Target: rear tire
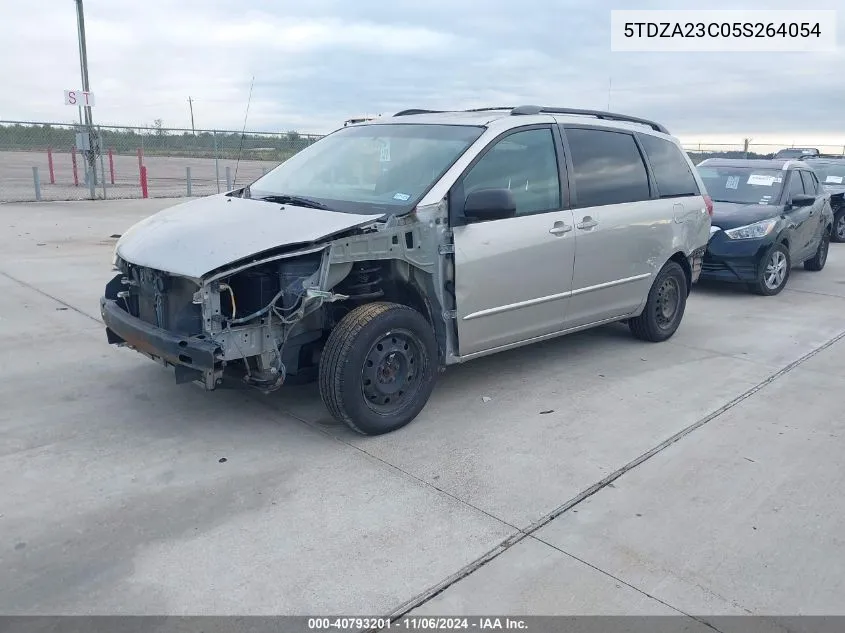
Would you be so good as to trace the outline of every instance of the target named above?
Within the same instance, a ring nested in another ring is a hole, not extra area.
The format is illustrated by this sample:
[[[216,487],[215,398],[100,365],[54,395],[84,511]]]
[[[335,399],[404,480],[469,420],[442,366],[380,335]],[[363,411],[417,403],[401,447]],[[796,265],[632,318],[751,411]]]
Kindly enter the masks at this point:
[[[319,388],[322,400],[333,417],[357,432],[366,435],[378,435],[396,430],[410,423],[426,405],[435,384],[438,357],[437,344],[432,327],[418,311],[404,305],[386,302],[376,302],[357,307],[346,314],[329,335],[319,363]]]
[[[822,270],[825,266],[827,260],[831,235],[829,230],[825,228],[819,245],[816,252],[812,258],[804,262],[804,266],[806,270],[817,272]]]
[[[688,291],[687,279],[684,271],[676,261],[668,261],[658,274],[650,290],[645,308],[639,316],[631,318],[628,324],[632,333],[636,338],[651,342],[661,342],[670,338],[679,327],[684,314]]]
[[[762,259],[758,270],[756,282],[749,284],[749,290],[761,296],[773,296],[779,294],[787,284],[791,271],[791,263],[788,250],[784,244],[780,243],[774,245]]]
[[[840,243],[845,242],[845,207],[836,212],[834,217],[833,228],[831,239],[833,242]]]

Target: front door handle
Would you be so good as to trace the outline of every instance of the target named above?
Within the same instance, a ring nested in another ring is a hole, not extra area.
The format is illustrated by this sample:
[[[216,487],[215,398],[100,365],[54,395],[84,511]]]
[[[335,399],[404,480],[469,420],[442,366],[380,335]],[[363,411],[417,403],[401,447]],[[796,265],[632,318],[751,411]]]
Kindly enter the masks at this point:
[[[556,235],[561,235],[566,233],[572,230],[572,226],[568,225],[563,222],[558,221],[554,223],[553,228],[549,229],[549,233]]]
[[[594,220],[589,216],[585,216],[580,223],[575,226],[580,229],[589,229],[593,228],[598,225],[598,222]]]

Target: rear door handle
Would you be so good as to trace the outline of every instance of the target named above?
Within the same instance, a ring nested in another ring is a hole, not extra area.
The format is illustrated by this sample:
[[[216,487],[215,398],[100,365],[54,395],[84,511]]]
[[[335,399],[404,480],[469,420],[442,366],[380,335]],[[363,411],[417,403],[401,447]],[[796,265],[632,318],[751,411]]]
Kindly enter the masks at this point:
[[[554,223],[553,228],[549,229],[549,233],[556,235],[561,235],[566,233],[572,230],[572,226],[571,226],[559,221]]]
[[[598,225],[598,222],[594,220],[589,216],[586,216],[580,223],[575,226],[580,229],[589,229],[593,228]]]

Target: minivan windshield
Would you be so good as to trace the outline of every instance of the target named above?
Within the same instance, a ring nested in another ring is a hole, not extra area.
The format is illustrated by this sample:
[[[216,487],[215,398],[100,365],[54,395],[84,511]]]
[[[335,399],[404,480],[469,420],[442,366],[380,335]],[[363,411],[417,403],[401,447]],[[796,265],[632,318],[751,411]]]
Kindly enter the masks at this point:
[[[845,160],[838,162],[819,162],[811,160],[807,160],[806,162],[813,170],[822,184],[831,185],[845,185]]]
[[[737,166],[713,166],[699,165],[697,169],[704,183],[708,193],[714,202],[725,202],[743,204],[773,204],[779,199],[783,184],[784,172],[778,169]]]
[[[410,210],[428,190],[459,157],[485,130],[481,126],[417,124],[379,124],[344,127],[302,150],[251,184],[248,195],[252,198],[328,209],[342,212],[372,214],[376,213],[397,214]]]

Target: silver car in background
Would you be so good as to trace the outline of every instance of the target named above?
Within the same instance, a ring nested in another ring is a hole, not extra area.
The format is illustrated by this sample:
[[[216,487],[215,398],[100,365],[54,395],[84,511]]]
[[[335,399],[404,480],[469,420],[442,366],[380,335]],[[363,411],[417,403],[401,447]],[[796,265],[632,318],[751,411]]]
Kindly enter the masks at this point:
[[[106,288],[100,305],[109,343],[132,348],[175,370],[177,380],[216,389],[230,374],[267,393],[289,381],[316,380],[329,413],[360,433],[375,435],[395,430],[411,422],[425,406],[439,373],[449,365],[612,322],[625,320],[636,337],[655,342],[671,338],[681,323],[690,289],[698,279],[709,236],[712,204],[695,168],[676,140],[658,123],[614,113],[531,106],[446,112],[411,110],[343,127],[305,149],[247,187],[174,206],[139,222],[121,237],[115,250],[116,275]]]

